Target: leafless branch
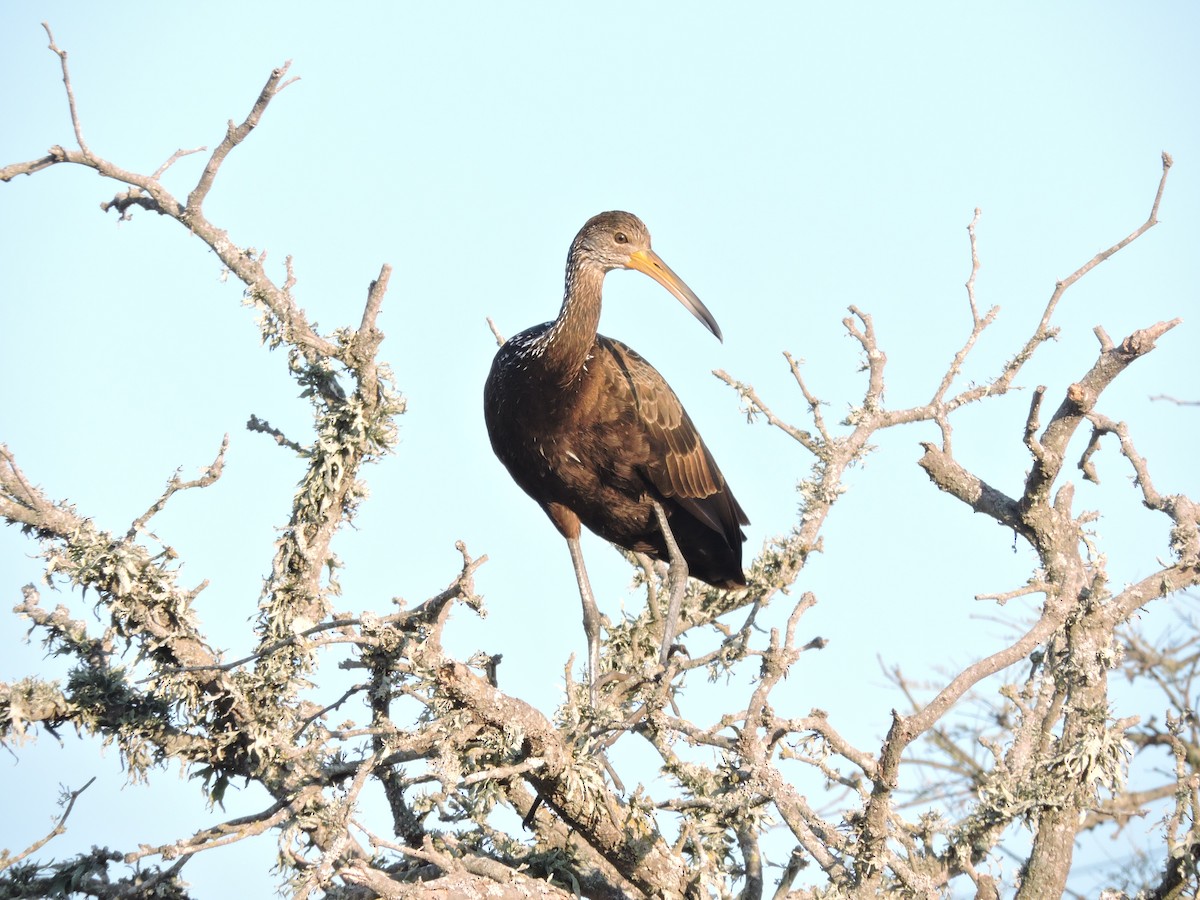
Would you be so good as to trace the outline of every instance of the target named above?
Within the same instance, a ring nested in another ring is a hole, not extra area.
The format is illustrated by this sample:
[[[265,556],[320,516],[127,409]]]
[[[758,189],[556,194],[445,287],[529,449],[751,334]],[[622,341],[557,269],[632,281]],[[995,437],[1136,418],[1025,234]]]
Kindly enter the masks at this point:
[[[201,152],[208,148],[202,146],[189,150],[180,149],[175,151],[161,166],[152,173],[151,179],[157,181],[176,162],[183,157]]]
[[[252,414],[246,424],[246,430],[267,434],[273,437],[278,445],[289,448],[300,455],[304,455],[307,451],[304,447],[289,438],[281,431],[271,426],[269,422],[263,420]]]
[[[71,813],[78,798],[96,780],[94,775],[81,787],[66,794],[66,807],[51,831],[19,853],[11,857],[0,851],[0,873],[34,854],[50,841],[66,831],[65,824]]]
[[[1200,401],[1194,400],[1183,400],[1167,395],[1160,394],[1152,395],[1148,400],[1155,401],[1166,401],[1181,406],[1196,406],[1200,405]]]
[[[67,60],[67,52],[59,48],[55,43],[54,37],[48,22],[41,23],[49,40],[49,49],[57,55],[60,60],[64,84],[69,106],[71,120],[78,145],[85,155],[90,157],[92,155],[83,136],[82,124],[78,112]]]
[[[734,389],[746,401],[747,420],[751,422],[756,415],[761,414],[765,416],[768,422],[786,433],[815,455],[819,455],[821,445],[815,441],[810,434],[789,424],[781,419],[761,400],[753,387],[736,380],[723,370],[717,369],[713,374]],[[812,405],[815,414],[820,410],[815,401]],[[793,366],[793,373],[798,371],[789,356],[789,364]]]
[[[219,479],[223,471],[225,455],[229,445],[229,436],[225,435],[216,458],[212,464],[208,466],[199,478],[187,481],[180,481],[178,470],[170,479],[164,492],[156,502],[132,524],[126,535],[126,540],[132,540],[143,531],[150,518],[162,511],[171,497],[177,492],[191,489],[211,486]]]
[[[286,87],[298,79],[284,79],[292,63],[289,59],[281,66],[273,70],[258,98],[244,121],[236,127],[231,120],[228,124],[225,137],[212,153],[196,186],[188,196],[187,207],[193,214],[199,212],[206,197],[212,187],[219,168],[232,149],[242,142],[257,125],[271,100]]]
[[[492,318],[487,316],[486,321],[496,341],[497,346],[502,346],[505,342],[505,340]]]

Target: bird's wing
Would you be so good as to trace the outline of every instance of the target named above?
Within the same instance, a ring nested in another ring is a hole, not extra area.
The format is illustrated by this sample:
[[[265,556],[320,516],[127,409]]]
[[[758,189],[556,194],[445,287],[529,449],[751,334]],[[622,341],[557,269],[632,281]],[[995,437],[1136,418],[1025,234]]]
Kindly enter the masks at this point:
[[[637,420],[636,424],[648,446],[643,471],[655,488],[663,497],[674,499],[692,515],[719,533],[738,535],[740,524],[749,524],[746,515],[732,495],[716,463],[675,393],[660,374],[636,352],[620,342],[600,336],[599,348],[611,355],[616,365],[611,371],[617,382],[610,386],[613,391],[632,394]]]

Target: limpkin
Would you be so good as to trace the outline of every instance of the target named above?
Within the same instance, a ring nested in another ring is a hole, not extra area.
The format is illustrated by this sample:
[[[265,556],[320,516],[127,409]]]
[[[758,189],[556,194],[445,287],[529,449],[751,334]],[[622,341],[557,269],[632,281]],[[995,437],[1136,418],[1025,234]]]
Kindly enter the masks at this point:
[[[622,267],[646,273],[673,294],[720,340],[722,332],[704,304],[652,249],[649,231],[638,217],[616,210],[592,217],[573,239],[567,261],[564,299],[557,318],[514,335],[498,350],[485,385],[485,420],[494,451],[519,486],[538,502],[567,541],[581,595],[593,704],[598,676],[600,617],[588,580],[579,543],[581,523],[615,545],[670,562],[671,602],[665,622],[660,662],[667,663],[680,601],[689,574],[716,587],[732,589],[746,585],[741,563],[746,516],[674,391],[653,367],[625,344],[597,333],[605,273]]]

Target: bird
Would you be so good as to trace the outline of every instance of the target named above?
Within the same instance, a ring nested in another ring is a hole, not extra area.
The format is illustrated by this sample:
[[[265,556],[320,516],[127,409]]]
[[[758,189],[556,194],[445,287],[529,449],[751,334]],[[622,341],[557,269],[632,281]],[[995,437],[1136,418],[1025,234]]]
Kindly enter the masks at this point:
[[[484,417],[492,448],[518,486],[538,503],[567,542],[579,588],[588,645],[591,698],[595,706],[599,659],[600,620],[579,544],[581,525],[620,548],[669,562],[670,602],[659,661],[667,664],[680,601],[689,575],[721,589],[740,589],[748,584],[742,568],[742,544],[748,519],[678,397],[658,371],[626,344],[598,333],[604,276],[614,269],[632,269],[650,276],[678,299],[719,341],[724,339],[715,319],[698,297],[652,248],[649,230],[635,214],[611,210],[589,218],[572,241],[567,258],[564,296],[557,319],[526,329],[507,340],[496,353],[484,387]]]

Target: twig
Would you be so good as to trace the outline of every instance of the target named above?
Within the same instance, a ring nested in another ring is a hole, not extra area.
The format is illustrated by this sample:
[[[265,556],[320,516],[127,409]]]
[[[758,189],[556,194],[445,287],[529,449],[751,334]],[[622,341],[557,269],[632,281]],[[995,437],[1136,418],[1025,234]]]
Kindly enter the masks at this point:
[[[310,724],[331,711],[339,708],[353,695],[365,690],[370,686],[366,683],[358,683],[349,688],[335,701],[319,709],[302,720],[300,725],[293,734],[293,742],[298,742],[300,737]]]
[[[188,196],[186,206],[189,211],[199,212],[221,165],[231,150],[244,140],[257,125],[271,100],[286,87],[298,79],[294,78],[284,81],[284,77],[291,65],[290,59],[281,66],[273,70],[258,98],[244,121],[237,127],[231,120],[228,124],[225,137],[212,154],[196,186]]]
[[[1036,408],[1032,410],[1026,433],[1026,442],[1035,458],[1025,479],[1024,502],[1031,507],[1045,503],[1064,463],[1067,446],[1079,425],[1094,407],[1103,391],[1134,361],[1154,349],[1157,339],[1180,324],[1181,320],[1177,318],[1136,330],[1115,347],[1104,333],[1099,334],[1102,349],[1095,363],[1081,379],[1068,387],[1065,397],[1038,439],[1033,432],[1037,429]],[[1062,488],[1068,492],[1073,489],[1069,483]]]
[[[1169,395],[1161,394],[1149,396],[1149,401],[1166,401],[1181,406],[1200,406],[1200,400],[1182,400]]]
[[[472,773],[460,780],[459,787],[466,787],[484,781],[495,780],[497,781],[515,777],[541,768],[545,765],[545,761],[538,757],[528,757],[520,763],[513,765],[493,768]]]
[[[151,179],[157,181],[167,170],[171,166],[180,159],[186,156],[205,151],[208,147],[202,146],[189,150],[179,149],[173,154],[157,169],[150,175]]]
[[[1092,440],[1085,451],[1084,459],[1089,459],[1098,447],[1099,435],[1104,434],[1116,434],[1120,443],[1122,454],[1126,457],[1133,469],[1136,477],[1136,483],[1141,489],[1145,506],[1151,509],[1160,510],[1164,509],[1164,500],[1153,485],[1146,460],[1139,455],[1133,443],[1127,424],[1123,422],[1117,422],[1092,410],[1085,416],[1094,428]],[[1082,459],[1079,465],[1081,469],[1085,467],[1085,463]]]
[[[46,32],[49,39],[49,49],[55,53],[60,59],[63,78],[67,96],[72,124],[78,145],[86,156],[91,158],[92,154],[83,136],[83,131],[69,72],[67,52],[57,47],[54,37],[48,22],[42,21],[42,26]]]
[[[822,445],[807,432],[792,426],[775,415],[773,411],[761,400],[752,386],[736,380],[723,370],[719,369],[712,373],[735,390],[747,402],[747,418],[752,419],[755,414],[760,413],[766,417],[769,424],[782,430],[816,455],[820,456]]]
[[[124,859],[125,863],[132,863],[150,856],[163,856],[167,858],[189,855],[238,842],[248,837],[264,833],[293,814],[290,804],[281,801],[260,812],[249,816],[241,817],[198,831],[190,837],[173,843],[154,846],[141,845],[138,850],[125,854]]]
[[[1058,281],[1033,335],[1014,361],[1016,367],[1002,375],[1001,382],[1011,382],[1022,362],[1030,356],[1037,345],[1051,336],[1049,324],[1057,305],[1066,291],[1090,271],[1141,236],[1158,222],[1158,211],[1165,188],[1166,180],[1173,161],[1170,155],[1164,152],[1162,156],[1162,173],[1150,214],[1145,222],[1124,238],[1097,254],[1065,278]]]
[[[37,851],[54,838],[66,832],[65,824],[72,811],[76,801],[80,795],[92,785],[96,779],[94,775],[81,787],[69,793],[66,807],[50,832],[16,855],[11,857],[0,854],[0,872],[14,865]]]
[[[143,530],[150,519],[163,510],[171,497],[177,492],[197,488],[204,488],[212,485],[219,479],[223,471],[225,455],[229,445],[229,437],[227,433],[224,437],[214,462],[207,466],[200,477],[186,482],[180,480],[178,469],[168,482],[164,493],[137,519],[133,522],[126,535],[126,540],[132,540]]]
[[[862,311],[853,304],[848,307],[853,317],[844,318],[842,322],[847,331],[859,342],[867,359],[868,387],[864,400],[864,409],[874,412],[883,408],[884,379],[883,375],[887,360],[886,354],[878,345],[871,315]],[[861,330],[855,322],[856,317],[861,324]]]
[[[504,344],[505,340],[498,328],[491,317],[487,317],[486,321],[496,341],[498,347]]]
[[[1040,412],[1046,391],[1046,386],[1038,385],[1035,389],[1031,398],[1030,407],[1027,417],[1024,432],[1024,442],[1034,457],[1039,458],[1044,457],[1044,451],[1037,437],[1037,433],[1040,428]]]
[[[831,438],[820,409],[821,403],[817,397],[810,391],[804,380],[800,370],[801,361],[794,359],[790,353],[784,351],[784,356],[787,361],[791,372],[801,392],[809,406],[815,426],[825,441],[829,442]]]
[[[380,312],[393,269],[391,265],[384,264],[377,279],[371,283],[368,293],[368,297],[358,331],[360,335],[374,333],[377,318]]]
[[[1104,432],[1099,428],[1094,427],[1088,443],[1077,465],[1085,479],[1099,485],[1100,479],[1092,460],[1093,455],[1100,449],[1100,438]]]
[[[981,593],[974,596],[974,600],[996,600],[999,606],[1004,606],[1009,600],[1035,593],[1049,594],[1051,586],[1042,581],[1032,581],[1026,585],[1010,591],[998,593]]]
[[[260,419],[252,413],[246,424],[247,431],[263,433],[272,436],[278,445],[287,447],[302,456],[308,452],[305,448],[296,442],[286,437],[284,433],[270,425],[267,421]]]
[[[978,253],[976,229],[981,213],[980,209],[976,208],[971,222],[968,227],[971,261],[972,265],[969,277],[965,285],[972,319],[972,328],[965,342],[952,359],[951,363],[936,390],[931,404],[942,405],[946,393],[960,373],[965,360],[986,328],[991,325],[999,311],[999,306],[993,306],[981,317],[978,310],[975,289],[976,278],[980,268],[980,261]],[[948,447],[949,437],[947,433],[944,443]],[[948,421],[943,428],[948,432]]]
[[[958,675],[926,706],[919,712],[908,718],[905,724],[905,731],[916,736],[931,727],[960,697],[981,680],[1004,669],[1026,657],[1059,627],[1066,614],[1066,610],[1047,610],[1026,634],[1013,644],[969,666]]]
[[[976,206],[972,220],[967,227],[969,238],[971,262],[971,271],[968,279],[965,284],[974,325],[979,325],[980,319],[975,294],[975,286],[976,278],[980,268],[980,261],[978,253],[976,229],[981,215],[981,209]]]

